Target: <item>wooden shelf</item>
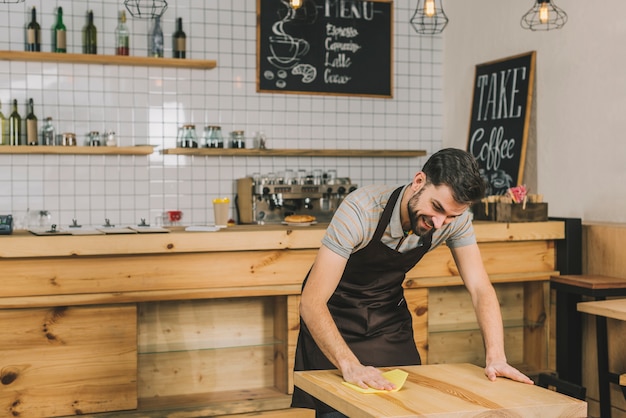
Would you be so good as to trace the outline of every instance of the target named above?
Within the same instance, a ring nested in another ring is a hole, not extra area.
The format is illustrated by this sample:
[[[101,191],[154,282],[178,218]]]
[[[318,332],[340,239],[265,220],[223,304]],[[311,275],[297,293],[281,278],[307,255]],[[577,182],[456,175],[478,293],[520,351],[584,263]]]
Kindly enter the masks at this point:
[[[0,60],[15,61],[48,62],[86,64],[119,65],[128,66],[139,66],[171,68],[212,69],[217,65],[215,60],[180,59],[130,56],[102,55],[77,54],[67,53],[36,52],[14,51],[0,51]]]
[[[39,154],[84,155],[148,155],[154,152],[154,145],[137,145],[139,146],[121,147],[115,147],[101,146],[97,147],[83,146],[0,146],[0,154]]]
[[[162,150],[162,154],[187,155],[216,156],[292,156],[315,157],[417,157],[426,155],[426,151],[422,150],[367,150],[327,149],[323,150],[305,149],[243,149],[221,148],[176,148]]]

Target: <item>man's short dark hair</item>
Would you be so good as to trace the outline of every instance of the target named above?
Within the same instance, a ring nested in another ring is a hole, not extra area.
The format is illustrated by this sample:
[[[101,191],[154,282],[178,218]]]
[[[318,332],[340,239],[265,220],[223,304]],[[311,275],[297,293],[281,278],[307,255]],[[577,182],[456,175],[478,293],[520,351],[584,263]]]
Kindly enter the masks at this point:
[[[467,152],[456,148],[444,148],[434,154],[427,160],[422,169],[426,176],[426,183],[435,185],[436,186],[445,185],[450,187],[452,191],[454,200],[458,203],[463,204],[471,204],[483,198],[485,194],[486,186],[483,178],[481,177],[478,164],[473,156]]]

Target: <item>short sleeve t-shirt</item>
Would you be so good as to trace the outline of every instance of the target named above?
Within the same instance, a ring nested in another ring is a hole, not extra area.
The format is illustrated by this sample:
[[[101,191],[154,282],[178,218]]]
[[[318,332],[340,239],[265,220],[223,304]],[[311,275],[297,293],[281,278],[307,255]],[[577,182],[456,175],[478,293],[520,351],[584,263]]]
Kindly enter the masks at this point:
[[[368,185],[360,188],[347,195],[335,213],[322,240],[322,244],[339,255],[347,259],[353,253],[365,247],[371,241],[382,213],[392,193],[398,187],[381,185]],[[434,231],[430,251],[443,243],[452,248],[460,247],[476,243],[472,222],[471,212],[467,210],[450,223]],[[422,245],[420,237],[414,234],[406,236],[402,228],[400,217],[400,207],[401,197],[408,185],[403,187],[402,191],[395,205],[390,222],[385,231],[381,240],[384,244],[403,253]]]

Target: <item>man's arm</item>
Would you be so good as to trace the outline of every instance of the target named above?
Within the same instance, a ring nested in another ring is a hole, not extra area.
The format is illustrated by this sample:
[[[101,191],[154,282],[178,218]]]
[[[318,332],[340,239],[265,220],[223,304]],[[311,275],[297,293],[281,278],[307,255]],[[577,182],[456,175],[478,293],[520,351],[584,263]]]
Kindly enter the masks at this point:
[[[484,341],[486,353],[486,361],[485,374],[492,382],[498,376],[505,377],[525,383],[534,383],[531,379],[507,363],[504,347],[503,326],[500,308],[496,293],[489,279],[483,264],[477,243],[450,249],[454,258],[460,274],[471,296],[474,308]]]
[[[395,386],[386,380],[378,369],[368,366],[363,366],[345,342],[334,321],[327,306],[328,301],[337,287],[348,261],[323,245],[319,251],[306,284],[302,292],[300,306],[300,313],[302,318],[317,344],[326,356],[342,373],[344,380],[365,388],[370,387],[389,390]]]

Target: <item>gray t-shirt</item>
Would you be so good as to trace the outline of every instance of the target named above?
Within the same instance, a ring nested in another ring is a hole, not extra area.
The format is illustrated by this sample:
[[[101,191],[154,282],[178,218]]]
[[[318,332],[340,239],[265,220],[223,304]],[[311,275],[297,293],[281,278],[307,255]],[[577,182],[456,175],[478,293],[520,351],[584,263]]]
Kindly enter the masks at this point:
[[[337,254],[347,259],[353,253],[365,247],[371,241],[382,213],[392,193],[398,186],[372,185],[362,187],[347,195],[335,213],[322,240],[322,244]],[[476,243],[472,222],[472,214],[467,210],[448,224],[434,231],[430,251],[443,243],[452,248],[464,246]],[[414,234],[405,236],[400,219],[400,207],[401,197],[408,184],[403,189],[395,205],[390,222],[385,231],[381,240],[386,245],[403,253],[422,245],[420,237]]]

